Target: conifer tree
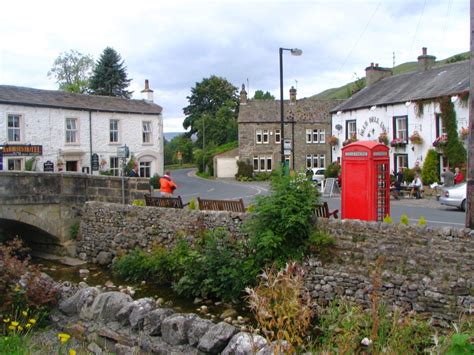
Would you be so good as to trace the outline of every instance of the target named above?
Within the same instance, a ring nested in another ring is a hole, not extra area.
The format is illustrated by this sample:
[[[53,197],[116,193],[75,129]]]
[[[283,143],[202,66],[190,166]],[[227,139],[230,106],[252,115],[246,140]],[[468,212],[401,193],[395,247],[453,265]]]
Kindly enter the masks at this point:
[[[94,68],[89,87],[90,93],[95,95],[110,96],[126,98],[130,98],[133,92],[126,90],[130,83],[131,79],[128,79],[126,69],[124,62],[119,54],[112,47],[106,47]]]

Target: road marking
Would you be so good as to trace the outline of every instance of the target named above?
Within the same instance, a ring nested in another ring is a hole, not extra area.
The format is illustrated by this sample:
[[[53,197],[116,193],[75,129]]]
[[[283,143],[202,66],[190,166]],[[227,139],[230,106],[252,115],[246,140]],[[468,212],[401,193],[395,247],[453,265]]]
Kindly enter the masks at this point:
[[[465,224],[461,223],[450,222],[440,221],[427,220],[425,221],[429,223],[442,224],[447,224],[454,225],[465,226]],[[417,219],[408,219],[411,221],[416,222],[420,221]]]

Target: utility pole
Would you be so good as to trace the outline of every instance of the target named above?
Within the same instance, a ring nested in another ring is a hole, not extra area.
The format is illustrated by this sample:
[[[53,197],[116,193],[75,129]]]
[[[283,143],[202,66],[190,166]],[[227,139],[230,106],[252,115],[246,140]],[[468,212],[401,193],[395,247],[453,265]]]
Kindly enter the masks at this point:
[[[474,229],[474,57],[474,0],[470,0],[470,70],[469,115],[469,125],[468,123],[469,131],[468,146],[467,159],[467,179],[466,212],[466,227]]]

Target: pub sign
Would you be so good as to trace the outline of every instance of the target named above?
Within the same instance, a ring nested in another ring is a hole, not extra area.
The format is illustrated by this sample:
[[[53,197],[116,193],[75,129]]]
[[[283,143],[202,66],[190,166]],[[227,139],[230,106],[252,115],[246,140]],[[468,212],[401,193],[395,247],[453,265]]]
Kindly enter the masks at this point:
[[[41,156],[43,153],[43,149],[42,145],[7,145],[3,146],[3,155],[6,156]]]

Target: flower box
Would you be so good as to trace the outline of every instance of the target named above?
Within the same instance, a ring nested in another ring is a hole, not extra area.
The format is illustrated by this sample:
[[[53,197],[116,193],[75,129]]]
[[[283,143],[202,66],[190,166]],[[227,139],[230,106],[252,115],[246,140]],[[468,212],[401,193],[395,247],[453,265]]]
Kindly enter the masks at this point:
[[[335,136],[333,135],[329,137],[329,143],[331,146],[335,146],[338,145],[339,141],[339,139]]]
[[[448,142],[446,134],[441,136],[437,137],[433,143],[432,142],[433,147],[436,147],[441,148],[447,145]]]
[[[412,135],[409,138],[411,143],[414,144],[420,144],[420,146],[423,142],[423,139],[417,131],[414,131]]]
[[[462,127],[460,132],[459,134],[461,139],[464,140],[468,138],[469,136],[469,132],[468,128],[466,128]]]
[[[346,139],[343,143],[342,145],[345,146],[347,145],[355,142],[359,140],[357,139],[355,134],[354,133],[351,137],[351,138]]]
[[[390,142],[390,146],[395,147],[402,147],[406,146],[407,142],[403,140],[400,138],[395,138]]]

